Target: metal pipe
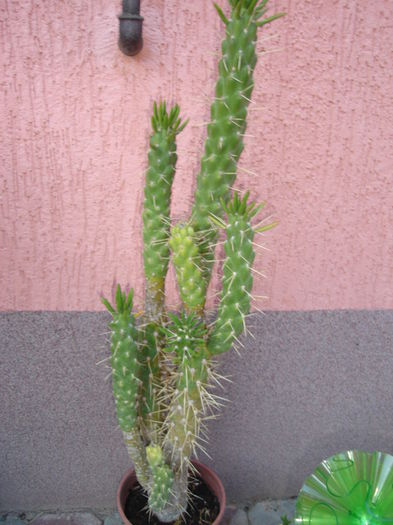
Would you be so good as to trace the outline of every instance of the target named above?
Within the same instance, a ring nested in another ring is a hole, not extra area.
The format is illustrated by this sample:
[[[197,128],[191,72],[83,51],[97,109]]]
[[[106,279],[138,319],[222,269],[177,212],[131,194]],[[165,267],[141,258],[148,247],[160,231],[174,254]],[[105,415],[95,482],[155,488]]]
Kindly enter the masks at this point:
[[[122,0],[122,13],[118,15],[119,21],[119,39],[118,44],[121,51],[128,56],[132,56],[138,53],[142,49],[143,45],[142,32],[143,18],[140,14],[140,0]]]

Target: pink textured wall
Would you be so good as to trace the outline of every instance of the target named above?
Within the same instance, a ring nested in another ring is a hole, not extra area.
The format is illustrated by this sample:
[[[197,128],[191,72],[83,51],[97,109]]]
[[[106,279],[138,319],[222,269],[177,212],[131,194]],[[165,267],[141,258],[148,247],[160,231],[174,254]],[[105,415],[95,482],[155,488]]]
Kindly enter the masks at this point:
[[[136,58],[126,58],[116,48],[119,0],[0,0],[1,97],[0,122],[1,129],[0,274],[0,307],[4,310],[100,310],[99,293],[110,294],[115,281],[134,285],[138,296],[142,296],[141,217],[143,183],[152,101],[161,97],[178,102],[191,123],[179,139],[179,161],[174,197],[174,214],[179,217],[188,212],[204,136],[203,122],[207,120],[216,74],[216,55],[224,31],[209,0],[143,0],[145,48]],[[393,3],[389,0],[298,0],[272,1],[272,10],[287,10],[288,17],[261,31],[260,54],[246,148],[239,173],[239,188],[251,187],[254,198],[268,200],[274,207],[281,226],[264,238],[271,250],[258,258],[257,265],[269,278],[258,283],[256,293],[270,296],[262,305],[264,309],[293,310],[356,308],[393,308],[393,187],[392,183],[393,107]]]

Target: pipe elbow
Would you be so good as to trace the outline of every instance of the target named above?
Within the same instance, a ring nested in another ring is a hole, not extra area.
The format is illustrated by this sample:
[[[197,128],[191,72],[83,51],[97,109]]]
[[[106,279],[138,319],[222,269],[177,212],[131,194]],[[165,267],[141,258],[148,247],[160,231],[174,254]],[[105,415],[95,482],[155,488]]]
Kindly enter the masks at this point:
[[[128,56],[133,56],[140,52],[143,46],[142,30],[143,22],[143,18],[140,14],[140,0],[123,0],[123,12],[118,16],[119,20],[119,39],[118,44],[121,51]]]

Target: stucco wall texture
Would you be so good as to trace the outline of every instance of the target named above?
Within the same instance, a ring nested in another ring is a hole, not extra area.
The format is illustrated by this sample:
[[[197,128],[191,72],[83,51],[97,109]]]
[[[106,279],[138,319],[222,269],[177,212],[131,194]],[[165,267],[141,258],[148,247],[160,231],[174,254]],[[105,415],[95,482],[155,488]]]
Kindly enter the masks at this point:
[[[100,310],[99,294],[110,295],[116,281],[135,286],[138,299],[143,295],[141,247],[141,214],[150,116],[153,100],[163,98],[178,102],[191,123],[179,138],[179,161],[172,208],[175,218],[188,214],[205,132],[216,75],[217,52],[224,31],[210,0],[186,1],[143,0],[145,50],[135,58],[123,57],[116,45],[120,2],[112,0],[69,0],[0,0],[1,97],[0,122],[1,129],[0,274],[0,310]],[[256,264],[269,278],[257,284],[256,293],[270,296],[261,307],[273,310],[355,309],[393,309],[393,233],[392,147],[393,139],[393,3],[389,0],[298,0],[271,1],[272,11],[285,10],[288,16],[261,31],[258,49],[260,54],[245,152],[240,165],[238,187],[251,188],[254,199],[267,199],[281,225],[264,239],[271,251],[263,251]],[[176,302],[172,284],[169,301]],[[226,0],[217,2],[226,10]]]

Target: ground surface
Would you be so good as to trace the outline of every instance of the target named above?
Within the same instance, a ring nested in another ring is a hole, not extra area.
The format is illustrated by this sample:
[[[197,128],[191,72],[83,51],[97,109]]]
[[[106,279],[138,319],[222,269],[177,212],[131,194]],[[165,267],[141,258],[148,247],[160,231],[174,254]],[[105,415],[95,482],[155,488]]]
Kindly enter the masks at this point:
[[[100,510],[94,509],[64,512],[60,511],[15,513],[11,512],[0,514],[0,525],[122,525],[119,514],[113,509]],[[290,500],[274,501],[263,501],[250,505],[237,506],[233,505],[228,505],[225,512],[223,525],[279,525],[281,522],[281,516],[285,515],[292,520],[294,516],[295,504],[295,499]]]

